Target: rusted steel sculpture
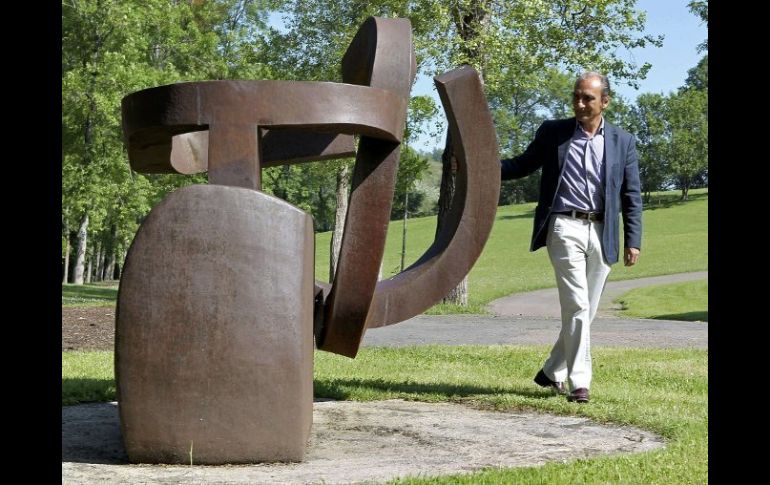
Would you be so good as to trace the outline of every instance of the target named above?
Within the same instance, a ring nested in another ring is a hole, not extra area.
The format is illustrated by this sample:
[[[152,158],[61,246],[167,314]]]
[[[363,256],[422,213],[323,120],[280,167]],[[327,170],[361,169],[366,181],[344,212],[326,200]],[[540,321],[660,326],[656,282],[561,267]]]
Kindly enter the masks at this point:
[[[119,292],[116,322],[116,376],[122,434],[129,458],[132,462],[217,464],[302,460],[312,421],[312,384],[313,338],[318,348],[354,358],[366,328],[393,324],[423,312],[442,297],[466,275],[480,253],[491,230],[499,192],[498,142],[477,72],[470,68],[458,69],[434,78],[446,111],[458,162],[457,187],[448,223],[422,258],[398,276],[378,283],[410,88],[416,70],[409,20],[370,18],[361,27],[342,60],[343,83],[262,81],[217,81],[182,83],[148,89],[126,96],[122,104],[124,136],[133,170],[150,173],[208,173],[209,185],[194,185],[174,191],[152,210],[139,230],[127,256]],[[356,154],[349,208],[337,270],[331,285],[313,281],[314,243],[311,217],[294,206],[260,191],[261,167],[348,156]],[[361,136],[355,151],[353,135]]]

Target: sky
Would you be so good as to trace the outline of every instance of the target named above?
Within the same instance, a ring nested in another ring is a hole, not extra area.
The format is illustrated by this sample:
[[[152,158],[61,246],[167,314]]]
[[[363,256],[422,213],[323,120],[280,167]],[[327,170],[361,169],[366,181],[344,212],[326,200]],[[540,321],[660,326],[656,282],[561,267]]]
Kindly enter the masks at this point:
[[[689,0],[638,0],[636,8],[647,12],[646,33],[665,36],[662,48],[648,47],[644,49],[635,49],[632,55],[639,65],[647,61],[653,65],[647,75],[647,79],[642,80],[638,91],[626,86],[616,86],[616,92],[633,102],[640,93],[659,93],[668,94],[684,84],[688,70],[696,66],[705,53],[697,53],[697,46],[708,37],[707,27],[699,17],[689,11],[687,7]]]

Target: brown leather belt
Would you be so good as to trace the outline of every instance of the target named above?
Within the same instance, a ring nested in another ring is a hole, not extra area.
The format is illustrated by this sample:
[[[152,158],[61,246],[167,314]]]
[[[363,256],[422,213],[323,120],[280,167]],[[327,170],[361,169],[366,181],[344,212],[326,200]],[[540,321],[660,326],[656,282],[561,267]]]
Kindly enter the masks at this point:
[[[594,222],[603,222],[603,213],[599,212],[595,212],[591,213],[572,210],[571,211],[555,212],[555,214],[567,215],[574,218],[586,220]]]

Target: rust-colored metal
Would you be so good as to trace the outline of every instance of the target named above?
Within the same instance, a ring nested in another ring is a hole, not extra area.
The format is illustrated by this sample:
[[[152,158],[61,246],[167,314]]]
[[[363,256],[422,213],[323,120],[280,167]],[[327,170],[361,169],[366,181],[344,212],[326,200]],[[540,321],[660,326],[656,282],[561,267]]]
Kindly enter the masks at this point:
[[[133,462],[195,464],[252,463],[266,461],[298,461],[303,458],[312,422],[313,308],[314,235],[311,216],[288,203],[256,190],[214,185],[193,185],[173,192],[149,213],[132,243],[121,280],[117,311],[115,366],[122,435],[129,459]]]
[[[143,463],[198,463],[238,463],[301,460],[312,420],[312,336],[320,349],[355,357],[366,328],[392,324],[420,313],[443,297],[472,267],[490,233],[499,191],[497,142],[478,74],[468,67],[435,78],[456,144],[459,172],[455,199],[449,218],[437,240],[419,261],[396,277],[378,283],[410,90],[416,69],[409,20],[369,18],[360,28],[342,60],[343,83],[264,81],[214,81],[181,83],[143,90],[125,97],[122,104],[124,136],[133,170],[149,173],[208,173],[210,186],[192,186],[172,193],[148,215],[129,250],[119,292],[116,331],[116,373],[122,430],[129,459]],[[262,167],[321,160],[356,154],[349,206],[337,270],[331,285],[313,281],[313,238],[311,217],[286,203],[260,192]],[[355,151],[353,135],[361,136]]]
[[[264,128],[301,130],[316,134],[320,132],[364,135],[398,144],[401,139],[406,116],[407,99],[384,89],[336,83],[265,81],[209,81],[183,83],[147,89],[127,96],[122,101],[124,139],[128,147],[129,159],[134,170],[147,173],[166,173],[176,171],[172,162],[173,139],[180,135],[208,130],[206,140],[207,154],[205,165],[202,158],[186,165],[196,168],[182,172],[189,173],[205,168],[209,171],[209,183],[232,185],[227,177],[220,183],[217,172],[230,167],[240,173],[240,179],[254,180],[249,188],[258,189],[254,174],[261,165],[257,162],[260,142],[272,139],[268,136],[257,137],[258,130]],[[301,157],[307,160],[315,159],[314,155],[329,159],[331,155],[316,143],[318,153],[305,152]],[[196,143],[187,142],[190,151],[202,152],[202,139]],[[346,145],[340,152],[349,152]],[[181,151],[184,143],[177,143]],[[319,137],[310,135],[314,141]]]
[[[321,133],[287,129],[260,129],[261,165],[264,168],[273,166],[356,156],[353,135]],[[171,170],[183,174],[205,173],[208,169],[208,131],[198,131],[173,136],[170,157]]]
[[[470,270],[480,254],[492,229],[500,190],[499,155],[493,122],[477,71],[469,67],[463,67],[434,78],[443,105],[446,111],[458,166],[455,191],[451,208],[440,233],[433,244],[418,261],[398,275],[378,283],[366,327],[379,327],[400,322],[422,313],[449,293]]]
[[[355,357],[365,330],[365,323],[377,283],[380,264],[382,260],[398,166],[400,144],[370,136],[362,136],[351,182],[351,192],[337,267],[332,286],[324,305],[323,321],[316,336],[317,348],[351,357]],[[416,66],[409,21],[404,19],[370,19],[361,27],[343,58],[343,81],[387,89],[407,100],[416,71]]]
[[[466,66],[434,78],[448,118],[458,164],[458,172],[453,203],[442,230],[433,244],[418,261],[398,275],[378,283],[367,312],[360,311],[344,320],[344,330],[333,334],[334,342],[327,336],[326,346],[321,348],[352,357],[356,355],[365,328],[379,327],[403,321],[421,313],[443,298],[468,273],[480,254],[492,228],[500,189],[499,160],[495,130],[477,70]],[[370,274],[359,270],[364,267],[376,275],[381,260],[364,253],[354,269],[338,265],[336,285],[341,272],[353,281],[352,286],[364,284],[372,280]],[[347,256],[344,244],[339,257]],[[352,207],[348,213],[348,221],[352,219]],[[338,289],[332,286],[331,295]],[[359,302],[359,308],[363,308],[365,303]],[[357,220],[366,220],[362,214]]]

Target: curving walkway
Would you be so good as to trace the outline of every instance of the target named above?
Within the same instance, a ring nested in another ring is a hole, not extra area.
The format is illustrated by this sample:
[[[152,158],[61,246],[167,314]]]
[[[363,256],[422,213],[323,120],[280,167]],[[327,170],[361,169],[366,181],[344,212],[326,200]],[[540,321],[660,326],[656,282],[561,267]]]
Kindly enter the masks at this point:
[[[531,292],[515,294],[492,301],[488,306],[489,311],[494,314],[502,316],[532,316],[560,318],[558,294],[556,288],[550,288]],[[709,275],[707,271],[687,273],[675,274],[619,281],[611,281],[606,284],[604,292],[600,301],[600,309],[596,318],[614,316],[612,300],[633,289],[648,286],[707,279]]]
[[[557,292],[555,288],[513,295],[493,301],[488,307],[495,315],[421,315],[395,325],[367,330],[363,342],[363,346],[380,346],[395,347],[432,344],[455,345],[471,344],[486,345],[552,345],[561,327]],[[696,272],[613,282],[608,283],[602,298],[602,308],[592,324],[591,335],[592,347],[702,348],[708,349],[708,323],[624,318],[615,315],[610,305],[613,299],[631,289],[644,286],[708,278],[708,272]]]

